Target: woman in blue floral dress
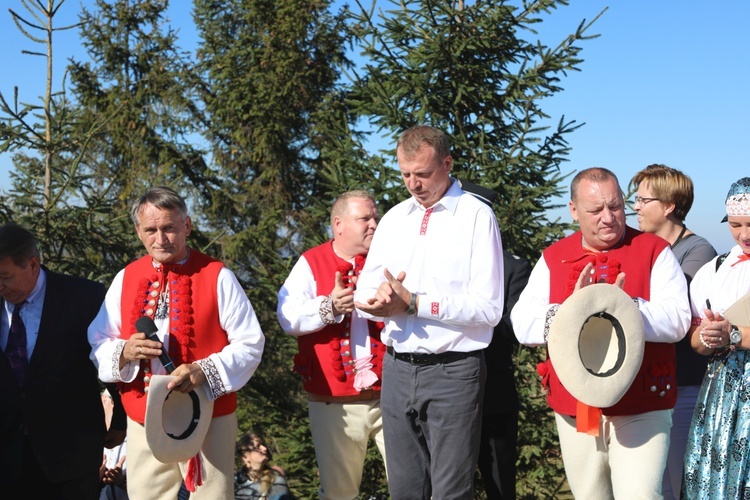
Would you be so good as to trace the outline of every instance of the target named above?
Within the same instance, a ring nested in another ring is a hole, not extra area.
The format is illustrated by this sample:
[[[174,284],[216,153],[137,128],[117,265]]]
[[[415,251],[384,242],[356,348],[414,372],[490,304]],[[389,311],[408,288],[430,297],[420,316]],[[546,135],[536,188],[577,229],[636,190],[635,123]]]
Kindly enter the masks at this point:
[[[750,499],[750,350],[750,321],[737,325],[724,318],[723,313],[738,300],[750,292],[750,178],[746,177],[733,184],[726,199],[727,217],[724,218],[737,245],[727,254],[722,255],[703,266],[694,277],[690,287],[694,324],[690,331],[692,345],[695,350],[711,357],[701,388],[694,413],[686,451],[682,495],[682,499]]]

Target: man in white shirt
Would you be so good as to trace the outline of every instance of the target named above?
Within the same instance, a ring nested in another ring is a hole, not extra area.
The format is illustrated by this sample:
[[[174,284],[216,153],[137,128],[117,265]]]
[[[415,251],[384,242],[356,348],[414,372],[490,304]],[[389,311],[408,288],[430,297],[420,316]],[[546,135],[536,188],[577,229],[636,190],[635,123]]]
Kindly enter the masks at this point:
[[[482,351],[490,343],[494,326],[501,320],[503,305],[503,266],[501,236],[492,209],[463,190],[450,176],[452,164],[447,138],[441,130],[419,124],[402,133],[397,146],[397,158],[404,183],[412,197],[391,209],[381,220],[355,293],[355,305],[362,313],[386,321],[382,339],[388,347],[383,368],[382,408],[390,496],[395,500],[421,498],[473,498],[472,482],[478,454],[485,369]]]
[[[192,227],[185,200],[171,188],[157,187],[150,189],[132,205],[131,216],[137,233],[148,253],[127,266],[116,275],[107,293],[99,313],[88,328],[88,340],[92,347],[91,358],[98,367],[100,378],[106,382],[118,382],[127,417],[128,467],[128,495],[135,499],[151,499],[176,498],[184,478],[188,486],[197,485],[191,499],[233,498],[234,445],[237,433],[236,392],[248,381],[259,365],[264,344],[264,337],[252,306],[235,276],[219,261],[188,247],[187,240]],[[212,420],[201,450],[205,475],[197,474],[201,464],[162,463],[155,458],[147,443],[144,428],[147,394],[152,374],[167,373],[159,357],[163,351],[167,353],[176,367],[171,375],[177,378],[170,382],[166,389],[187,393],[207,385],[210,399],[214,401]],[[154,321],[160,341],[150,340],[135,325],[144,316]],[[204,483],[194,482],[193,478],[202,478]]]
[[[691,320],[685,277],[666,240],[649,233],[644,233],[626,226],[623,194],[615,174],[605,168],[592,168],[580,171],[571,182],[569,207],[573,219],[580,224],[580,230],[548,247],[534,266],[528,283],[511,313],[513,327],[520,344],[545,345],[558,307],[576,291],[595,283],[607,283],[621,288],[637,303],[644,325],[645,348],[641,366],[630,388],[616,404],[607,408],[591,408],[576,400],[562,384],[550,359],[538,367],[549,405],[554,410],[566,475],[573,494],[577,498],[591,499],[636,498],[661,498],[661,483],[668,449],[672,409],[677,397],[675,343],[685,336]],[[572,340],[576,332],[570,331]]]
[[[362,318],[355,309],[353,297],[358,275],[362,270],[377,224],[378,214],[374,198],[367,191],[349,191],[338,197],[331,210],[331,230],[334,238],[304,252],[295,265],[278,294],[277,316],[284,332],[297,337],[299,352],[294,358],[294,370],[301,376],[307,396],[311,431],[319,469],[320,483],[319,497],[324,500],[351,500],[358,497],[368,442],[372,437],[385,458],[380,403],[382,364],[385,348],[379,337],[384,324]]]

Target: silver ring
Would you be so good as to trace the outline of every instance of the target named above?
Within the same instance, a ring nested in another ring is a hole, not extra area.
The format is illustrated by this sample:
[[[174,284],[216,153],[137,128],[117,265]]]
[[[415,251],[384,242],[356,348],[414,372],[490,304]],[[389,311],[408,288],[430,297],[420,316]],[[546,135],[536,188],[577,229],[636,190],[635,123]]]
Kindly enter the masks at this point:
[[[140,345],[138,348],[138,353],[139,355],[142,354],[142,348]]]

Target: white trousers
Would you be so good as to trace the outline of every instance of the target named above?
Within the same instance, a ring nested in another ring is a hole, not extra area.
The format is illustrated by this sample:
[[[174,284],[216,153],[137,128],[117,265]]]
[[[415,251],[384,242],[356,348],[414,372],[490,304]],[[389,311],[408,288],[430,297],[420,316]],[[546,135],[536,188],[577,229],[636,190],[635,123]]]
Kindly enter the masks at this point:
[[[185,473],[178,463],[165,464],[155,459],[147,444],[144,426],[128,418],[127,427],[127,487],[129,499],[153,500],[176,499]],[[205,473],[202,485],[197,487],[195,492],[191,493],[190,500],[234,500],[234,482],[233,478],[235,441],[237,437],[237,416],[233,413],[225,416],[213,418],[201,451],[203,458]]]
[[[662,499],[661,491],[662,477],[668,452],[672,410],[660,410],[636,415],[607,417],[601,416],[598,438],[577,432],[575,418],[555,413],[566,475],[574,498],[605,500],[611,499],[626,500],[649,500]]]
[[[352,500],[358,496],[362,478],[364,462],[369,439],[373,438],[385,462],[385,451],[380,404],[380,400],[376,400],[342,404],[343,403],[308,402],[308,410],[311,430],[320,476],[320,498],[324,500]]]

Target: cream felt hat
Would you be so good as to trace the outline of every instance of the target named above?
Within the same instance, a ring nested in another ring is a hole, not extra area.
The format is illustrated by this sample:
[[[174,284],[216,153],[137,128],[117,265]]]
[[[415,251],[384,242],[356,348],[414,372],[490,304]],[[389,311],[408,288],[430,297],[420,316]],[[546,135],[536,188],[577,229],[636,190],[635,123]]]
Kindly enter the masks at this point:
[[[643,320],[637,306],[629,296],[617,286],[608,284],[593,284],[578,290],[561,304],[551,323],[548,338],[548,353],[557,374],[563,386],[578,400],[592,407],[606,408],[614,405],[623,397],[633,382],[642,363],[645,344]]]
[[[169,375],[152,375],[149,387],[145,421],[145,430],[148,446],[157,460],[164,463],[172,463],[186,461],[197,455],[200,451],[211,422],[214,402],[208,398],[205,387],[201,386],[188,393],[167,390],[167,384],[176,377]]]

